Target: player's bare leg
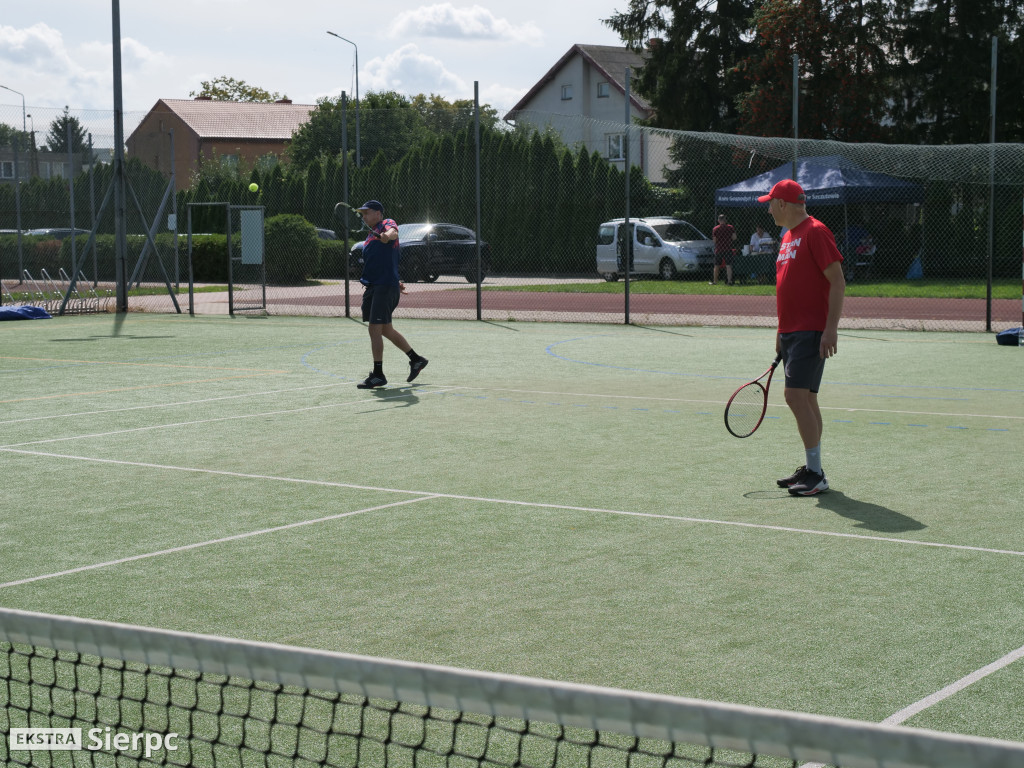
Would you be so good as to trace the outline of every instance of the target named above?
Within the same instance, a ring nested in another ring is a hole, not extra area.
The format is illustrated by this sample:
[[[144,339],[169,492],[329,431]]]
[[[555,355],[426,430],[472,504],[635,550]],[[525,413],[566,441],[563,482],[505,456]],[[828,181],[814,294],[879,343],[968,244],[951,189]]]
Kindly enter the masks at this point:
[[[808,389],[788,388],[784,390],[785,400],[795,418],[800,436],[805,448],[806,469],[789,487],[789,492],[794,495],[812,495],[828,489],[828,483],[821,465],[821,440],[823,423],[816,395]]]

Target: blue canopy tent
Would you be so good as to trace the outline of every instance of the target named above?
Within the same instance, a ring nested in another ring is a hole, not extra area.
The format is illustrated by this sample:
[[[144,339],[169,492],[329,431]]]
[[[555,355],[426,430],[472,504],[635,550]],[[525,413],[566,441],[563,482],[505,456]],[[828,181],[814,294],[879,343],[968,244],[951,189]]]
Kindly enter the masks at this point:
[[[839,156],[798,157],[796,181],[804,188],[808,205],[846,205],[852,203],[890,202],[919,203],[924,200],[924,191],[921,185],[884,174],[863,170],[850,165]],[[715,194],[715,207],[752,207],[765,205],[756,201],[759,196],[767,194],[774,184],[783,179],[792,178],[793,163],[789,162],[774,169],[738,183],[718,189]]]
[[[796,166],[796,180],[804,189],[808,206],[844,205],[844,232],[837,239],[846,256],[867,232],[860,227],[850,228],[847,205],[861,203],[921,203],[924,199],[924,188],[919,184],[880,173],[863,170],[838,155],[797,158]],[[735,184],[717,189],[715,193],[716,208],[745,208],[766,206],[756,200],[766,193],[780,180],[793,178],[793,162],[788,162],[776,168]]]

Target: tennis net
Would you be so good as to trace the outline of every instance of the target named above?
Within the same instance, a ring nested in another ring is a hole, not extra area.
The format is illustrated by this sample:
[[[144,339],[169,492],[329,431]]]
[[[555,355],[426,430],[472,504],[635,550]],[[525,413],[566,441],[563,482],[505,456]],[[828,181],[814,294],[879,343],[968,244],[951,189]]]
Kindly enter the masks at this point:
[[[341,766],[563,768],[684,768],[688,766],[769,766],[813,763],[843,766],[1024,767],[1024,744],[720,703],[229,639],[0,608],[0,764],[23,765]]]

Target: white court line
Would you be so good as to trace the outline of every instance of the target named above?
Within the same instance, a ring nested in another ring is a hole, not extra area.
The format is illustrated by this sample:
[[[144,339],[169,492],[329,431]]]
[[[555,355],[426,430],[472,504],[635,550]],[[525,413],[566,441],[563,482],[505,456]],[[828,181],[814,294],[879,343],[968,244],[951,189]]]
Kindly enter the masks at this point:
[[[415,503],[433,498],[430,494],[419,497],[309,520],[302,521],[195,543],[79,567],[58,572],[21,579],[0,584],[0,589],[61,577],[170,554],[178,553],[213,545],[235,541],[269,533],[273,533],[340,519],[368,512]]]
[[[427,491],[370,486],[339,482],[247,473],[191,467],[51,453],[0,446],[0,452],[122,466],[128,466],[239,478],[361,490],[519,506],[531,508],[589,512],[702,524],[709,524],[868,541],[894,543],[906,545],[1024,557],[1024,551],[1020,551],[888,537],[873,536],[842,532],[834,532],[754,523],[631,511],[473,496]]]
[[[73,418],[97,415],[128,412],[138,410],[186,406],[235,399],[297,392],[349,385],[353,382],[334,382],[334,383],[284,389],[242,393],[240,394],[166,403],[161,403],[145,405],[81,412],[50,414],[42,416],[6,420],[0,421],[0,425],[73,417]]]
[[[343,407],[383,402],[404,398],[409,393],[404,393],[389,397],[364,398],[359,400],[330,403],[299,408],[277,410],[181,422],[150,425],[106,432],[44,439],[0,446],[0,450],[25,446],[46,444],[67,441],[121,435],[150,430],[207,424],[236,420],[305,412],[322,409]],[[457,388],[452,387],[448,389],[439,389],[427,391],[416,391],[417,395],[437,394]]]
[[[566,398],[585,398],[673,403],[686,403],[704,405],[722,406],[722,401],[705,399],[567,392],[486,387],[471,387],[459,385],[438,385],[438,392],[458,390],[472,391],[501,392],[535,396],[556,396]],[[255,397],[348,385],[352,382],[337,382],[329,384],[288,389],[274,390],[204,399],[66,414],[58,414],[0,421],[1,425],[69,417],[76,417],[126,412],[136,410],[183,406],[249,397]],[[823,411],[853,412],[904,415],[1024,420],[1024,416],[916,411],[902,410],[854,408],[834,406],[820,406]],[[770,408],[789,409],[785,404],[769,403]],[[188,424],[196,424],[205,422],[188,422]],[[34,443],[20,443],[19,445],[28,445]]]
[[[953,695],[963,690],[974,683],[1024,657],[1024,645],[999,659],[967,675],[951,684],[895,713],[882,721],[882,724],[894,725],[901,724],[911,717]]]
[[[505,392],[520,394],[586,398],[622,399],[674,403],[688,403],[718,405],[724,407],[724,400],[714,399],[673,398],[669,397],[618,395],[526,390],[484,387],[459,386],[458,389],[468,391],[482,391]],[[932,416],[940,416],[1024,420],[1024,416],[1002,415],[978,413],[964,413],[934,412],[869,408],[855,408],[836,406],[818,406],[824,411],[856,412],[890,414]],[[769,407],[788,408],[786,404],[768,403]]]
[[[881,725],[900,725],[913,716],[965,689],[974,683],[1024,657],[1024,645],[988,665],[969,674],[934,693],[927,696],[882,720]],[[825,764],[821,763],[804,763],[799,768],[824,768]]]
[[[514,505],[526,507],[590,512],[730,526],[940,548],[1019,556],[1024,556],[1024,552],[855,534],[809,530],[789,527],[658,514],[520,501],[367,486],[329,481],[323,481],[137,462],[103,459],[0,448],[6,452],[71,460],[141,467],[243,478],[414,495],[415,498],[307,521],[299,522],[124,558],[0,584],[0,589],[164,555],[343,518],[362,513],[438,498],[444,498]],[[1024,646],[886,718],[882,724],[898,724],[1024,656]],[[820,764],[808,763],[802,768],[818,768]]]

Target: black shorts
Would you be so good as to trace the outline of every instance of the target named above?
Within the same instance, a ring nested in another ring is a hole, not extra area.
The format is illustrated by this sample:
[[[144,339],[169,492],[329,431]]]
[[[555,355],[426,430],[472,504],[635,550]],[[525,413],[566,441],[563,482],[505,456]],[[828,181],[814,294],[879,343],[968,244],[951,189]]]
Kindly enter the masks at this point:
[[[814,393],[819,391],[824,369],[825,359],[820,357],[820,344],[822,331],[800,331],[780,334],[781,347],[784,364],[786,388],[807,389]]]
[[[392,313],[399,303],[401,293],[399,284],[373,284],[365,286],[362,300],[362,320],[371,324],[392,324]]]
[[[734,251],[731,250],[726,252],[720,252],[715,254],[715,259],[714,264],[717,266],[732,266],[733,262]]]

